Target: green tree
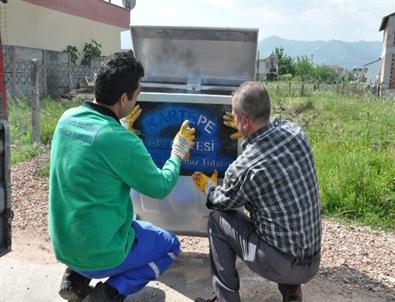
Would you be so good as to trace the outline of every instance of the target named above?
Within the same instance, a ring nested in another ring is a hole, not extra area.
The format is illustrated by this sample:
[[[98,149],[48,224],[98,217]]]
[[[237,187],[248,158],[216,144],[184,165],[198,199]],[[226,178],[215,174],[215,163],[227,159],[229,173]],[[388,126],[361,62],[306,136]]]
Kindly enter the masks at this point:
[[[279,68],[278,72],[279,76],[287,74],[291,74],[293,77],[295,74],[295,66],[294,59],[288,55],[284,53],[284,49],[280,47],[276,47],[272,53],[276,55],[278,62],[278,68]]]
[[[67,48],[63,51],[69,53],[70,55],[71,62],[74,64],[76,63],[80,55],[80,54],[76,46],[67,45]]]
[[[83,49],[83,57],[81,61],[81,64],[85,65],[89,65],[92,59],[99,58],[101,55],[101,44],[100,44],[94,40],[91,40],[91,42],[86,42]]]
[[[337,82],[349,82],[351,80],[351,76],[349,72],[344,71],[339,74],[338,74],[336,78]]]
[[[331,83],[335,81],[337,76],[336,72],[328,66],[323,64],[319,65],[314,66],[313,73],[313,79],[320,82]]]
[[[308,80],[313,78],[313,74],[314,66],[310,59],[306,56],[300,56],[302,57],[297,57],[295,64],[295,75],[302,80]]]

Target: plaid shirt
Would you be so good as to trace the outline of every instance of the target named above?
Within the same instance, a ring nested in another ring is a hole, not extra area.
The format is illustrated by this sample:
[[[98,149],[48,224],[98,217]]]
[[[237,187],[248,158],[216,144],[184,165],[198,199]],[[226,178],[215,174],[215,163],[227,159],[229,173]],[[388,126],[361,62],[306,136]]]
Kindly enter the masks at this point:
[[[249,211],[251,219],[256,228],[257,233],[264,241],[285,253],[300,259],[309,259],[320,250],[321,238],[321,220],[319,195],[314,163],[311,149],[301,128],[293,122],[276,119],[266,126],[254,133],[242,143],[242,152],[226,171],[222,186],[214,186],[208,190],[207,203],[208,208],[225,211],[243,206]]]

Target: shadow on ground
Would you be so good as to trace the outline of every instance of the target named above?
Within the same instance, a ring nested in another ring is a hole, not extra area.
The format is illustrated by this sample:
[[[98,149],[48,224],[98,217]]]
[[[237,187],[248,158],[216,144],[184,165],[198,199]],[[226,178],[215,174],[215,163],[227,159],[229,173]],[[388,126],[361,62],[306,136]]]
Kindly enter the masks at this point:
[[[156,302],[172,301],[171,302],[193,301],[196,297],[211,298],[213,295],[210,277],[208,254],[192,253],[182,253],[173,265],[158,281],[152,282],[142,291],[135,295],[128,297],[127,302],[149,301]],[[329,301],[336,302],[384,302],[395,301],[395,291],[383,284],[352,268],[345,266],[331,268],[322,267],[316,277],[303,287],[304,301],[325,302]],[[268,281],[254,273],[239,260],[237,266],[241,282],[241,297],[243,302],[281,302],[282,300],[275,283]]]
[[[149,286],[148,286],[144,288],[144,290],[135,295],[131,296],[129,296],[126,300],[126,302],[149,301],[158,301],[156,302],[162,301],[166,301],[166,296],[165,292],[161,289],[155,287]]]

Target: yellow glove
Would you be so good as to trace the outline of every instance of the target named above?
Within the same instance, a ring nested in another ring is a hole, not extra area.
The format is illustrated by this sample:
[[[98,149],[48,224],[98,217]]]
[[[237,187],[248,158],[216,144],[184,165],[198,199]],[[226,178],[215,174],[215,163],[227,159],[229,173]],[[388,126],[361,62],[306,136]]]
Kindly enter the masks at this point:
[[[195,136],[195,128],[190,128],[189,125],[189,121],[185,120],[181,126],[173,141],[171,154],[172,156],[176,156],[181,159],[181,160],[186,158],[189,154],[190,149],[191,149],[194,144]]]
[[[216,170],[215,169],[210,177],[201,172],[197,171],[192,174],[192,179],[195,185],[200,191],[205,192],[207,193],[209,189],[213,186],[216,186],[218,182],[218,171]]]
[[[233,140],[237,140],[241,138],[242,136],[240,132],[239,132],[233,116],[231,112],[226,112],[224,116],[223,117],[223,124],[236,130],[238,131],[229,136]]]
[[[127,124],[127,129],[134,132],[137,135],[141,134],[140,130],[134,129],[134,124],[140,115],[142,111],[142,110],[139,105],[136,105],[133,109],[124,119],[126,120]]]

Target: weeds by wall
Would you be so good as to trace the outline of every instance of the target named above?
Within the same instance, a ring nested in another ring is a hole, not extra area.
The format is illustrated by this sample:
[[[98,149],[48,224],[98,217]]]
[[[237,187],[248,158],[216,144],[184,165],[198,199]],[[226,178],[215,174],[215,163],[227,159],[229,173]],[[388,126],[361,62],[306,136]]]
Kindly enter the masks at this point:
[[[32,143],[32,133],[31,110],[30,100],[26,98],[22,98],[18,99],[8,99],[8,110],[11,141],[11,164],[15,164],[22,161],[32,158],[48,150],[53,134],[55,128],[58,120],[65,110],[78,105],[82,102],[78,100],[71,102],[63,102],[48,98],[44,98],[40,100],[41,110],[40,117],[41,121],[40,138],[43,145],[36,145]]]

